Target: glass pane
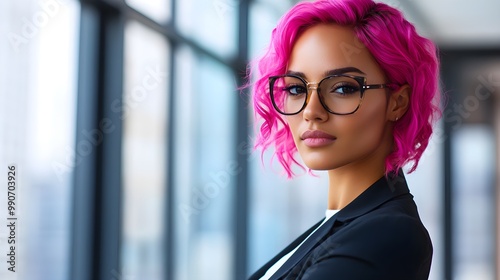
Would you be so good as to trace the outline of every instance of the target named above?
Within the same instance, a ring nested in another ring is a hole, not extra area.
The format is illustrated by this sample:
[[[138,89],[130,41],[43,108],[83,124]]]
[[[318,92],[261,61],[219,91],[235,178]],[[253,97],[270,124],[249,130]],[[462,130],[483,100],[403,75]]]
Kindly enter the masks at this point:
[[[454,238],[453,243],[454,253],[453,257],[456,279],[462,280],[483,279],[487,280],[495,278],[495,250],[494,246],[496,225],[495,220],[495,165],[495,137],[493,131],[487,125],[473,125],[467,124],[459,128],[454,134],[452,140],[452,150],[454,159],[452,163],[453,173],[453,230]]]
[[[237,34],[238,0],[217,0],[213,1],[199,0],[192,0],[190,1],[177,1],[176,6],[176,24],[185,37],[186,36],[208,48],[220,55],[225,57],[229,57],[235,55],[237,42],[236,34]]]
[[[133,8],[146,15],[161,23],[164,23],[171,19],[171,0],[150,0],[146,1],[136,0],[126,0],[126,3]]]
[[[270,40],[272,31],[283,14],[290,8],[292,4],[290,0],[272,1],[259,0],[257,1],[251,1],[250,9],[249,40],[249,45],[250,57],[254,58],[262,53],[263,49],[266,47]]]
[[[71,216],[71,192],[74,167],[80,154],[75,149],[76,99],[79,16],[79,1],[49,1],[39,2],[24,0],[22,1],[0,1],[0,33],[4,35],[4,43],[0,45],[0,82],[2,86],[0,92],[0,180],[2,185],[0,193],[0,217],[3,225],[0,229],[0,248],[2,263],[0,271],[0,279],[67,280],[70,261]],[[16,164],[15,191],[15,211],[13,216],[7,214],[7,167],[11,164]],[[5,262],[14,244],[16,274],[6,269],[14,264]],[[7,226],[7,217],[15,217],[15,231],[14,235]],[[5,241],[11,236],[15,237],[15,244]]]
[[[176,197],[175,216],[175,257],[176,279],[201,280],[212,280],[215,274],[217,279],[232,279],[233,256],[232,215],[236,210],[233,206],[233,189],[235,185],[235,177],[239,169],[234,159],[234,141],[235,133],[234,124],[237,93],[234,77],[230,71],[217,63],[202,57],[197,57],[187,49],[181,49],[176,55],[176,73],[178,80],[176,87],[177,94],[175,99],[176,123],[174,157],[174,176]]]
[[[132,276],[136,279],[164,279],[164,272],[162,268],[165,262],[163,241],[164,237],[165,218],[164,216],[166,179],[164,175],[166,171],[167,119],[168,97],[167,99],[168,78],[167,73],[169,53],[169,45],[163,36],[147,28],[136,22],[132,21],[126,25],[125,36],[125,57],[124,118],[123,169],[124,178],[123,207],[123,226],[121,259],[123,271],[118,272],[125,277]]]

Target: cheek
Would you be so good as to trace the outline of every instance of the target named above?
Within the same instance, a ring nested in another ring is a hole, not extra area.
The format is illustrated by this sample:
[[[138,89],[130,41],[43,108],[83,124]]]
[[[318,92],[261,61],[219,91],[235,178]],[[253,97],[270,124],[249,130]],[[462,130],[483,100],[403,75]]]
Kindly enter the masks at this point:
[[[300,136],[298,131],[301,123],[301,119],[299,116],[302,114],[297,114],[299,115],[287,116],[285,120],[288,124],[290,130],[292,134],[295,143],[297,146],[297,141]]]
[[[374,145],[378,145],[384,134],[385,122],[385,114],[386,104],[379,101],[366,104],[358,111],[354,114],[349,116],[344,122],[338,124],[343,128],[340,130],[345,132],[344,136],[348,139],[350,143],[373,143]]]

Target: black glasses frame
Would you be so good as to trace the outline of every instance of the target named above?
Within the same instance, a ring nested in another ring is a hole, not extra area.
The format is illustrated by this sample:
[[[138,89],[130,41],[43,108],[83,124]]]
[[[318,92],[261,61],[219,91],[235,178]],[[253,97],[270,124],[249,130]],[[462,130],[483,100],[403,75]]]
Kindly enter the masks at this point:
[[[329,75],[320,80],[318,83],[312,83],[308,82],[303,78],[299,76],[295,75],[287,74],[288,75],[269,76],[269,90],[271,99],[273,106],[277,112],[283,115],[294,115],[298,114],[305,109],[309,100],[310,96],[310,89],[316,89],[321,104],[325,110],[332,114],[339,115],[349,115],[355,113],[361,106],[365,90],[374,89],[378,89],[387,88],[391,86],[390,84],[374,84],[366,85],[366,77],[345,74]],[[322,82],[328,79],[334,78],[335,77],[347,77],[356,80],[359,85],[360,91],[360,97],[358,106],[351,112],[347,113],[338,113],[333,111],[329,109],[323,100],[323,98],[319,92],[320,87]],[[293,113],[286,113],[281,111],[277,105],[274,98],[273,91],[274,84],[278,78],[291,77],[296,78],[302,81],[306,87],[306,97],[303,106],[297,112]],[[314,87],[309,87],[312,85],[317,85]]]

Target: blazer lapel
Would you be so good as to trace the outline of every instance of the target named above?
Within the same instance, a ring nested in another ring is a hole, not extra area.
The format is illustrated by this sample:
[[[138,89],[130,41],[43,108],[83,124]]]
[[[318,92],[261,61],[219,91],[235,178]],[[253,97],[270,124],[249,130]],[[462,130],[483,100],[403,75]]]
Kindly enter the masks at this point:
[[[389,200],[401,195],[410,195],[402,170],[397,174],[389,174],[387,178],[385,176],[381,178],[372,185],[354,200],[332,217],[306,240],[297,250],[281,267],[269,280],[279,279],[287,273],[301,261],[308,253],[325,239],[329,237],[329,233],[336,221],[343,222],[353,219],[371,211]],[[260,276],[264,275],[267,270],[270,267],[284,255],[292,250],[316,228],[321,223],[318,223],[309,230],[293,243],[280,253],[279,257],[275,257],[265,271]]]
[[[276,272],[269,280],[275,280],[280,278],[296,265],[302,258],[306,256],[308,252],[312,250],[324,237],[328,236],[328,232],[332,227],[336,219],[334,215],[323,225],[310,236],[297,250]],[[315,227],[319,226],[319,223]],[[296,245],[297,247],[300,243]]]
[[[312,231],[319,226],[324,219],[322,219],[317,223],[297,238],[289,245],[263,266],[258,270],[254,273],[252,274],[248,280],[257,280],[264,276],[268,269],[272,266],[285,255],[294,249],[306,238],[307,238]]]

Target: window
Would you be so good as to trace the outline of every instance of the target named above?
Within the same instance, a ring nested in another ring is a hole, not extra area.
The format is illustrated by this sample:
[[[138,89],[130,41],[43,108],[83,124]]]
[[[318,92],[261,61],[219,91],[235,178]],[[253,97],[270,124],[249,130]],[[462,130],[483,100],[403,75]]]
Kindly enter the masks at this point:
[[[234,260],[232,225],[233,213],[238,210],[233,203],[236,176],[241,169],[234,158],[234,106],[236,100],[234,75],[225,67],[207,57],[198,55],[187,48],[182,48],[176,55],[176,75],[178,83],[175,89],[175,108],[173,137],[177,147],[174,151],[174,184],[177,194],[174,205],[175,221],[175,255],[176,279],[210,279],[215,275],[220,279],[232,279],[233,258]]]
[[[4,256],[0,271],[0,279],[12,279],[13,273],[7,269],[11,266],[26,279],[41,280],[49,279],[60,280],[66,279],[70,267],[71,245],[71,219],[73,176],[74,171],[82,157],[86,155],[91,144],[86,143],[75,143],[77,83],[79,11],[80,7],[78,1],[46,1],[35,4],[29,1],[5,1],[0,3],[0,32],[5,40],[0,46],[0,59],[2,63],[0,70],[0,144],[0,161],[2,173],[2,182],[7,181],[7,166],[14,164],[16,168],[15,212],[16,224],[14,235],[5,225],[0,228],[0,253]],[[0,195],[1,218],[3,224],[7,219],[7,193],[6,184],[2,183]],[[15,263],[6,264],[6,254],[15,254]],[[15,237],[15,244],[5,242],[11,236]],[[14,251],[9,247],[15,245]]]
[[[197,0],[189,1],[176,1],[176,25],[181,33],[188,38],[216,53],[221,56],[229,58],[236,55],[237,40],[236,39],[238,12],[238,1],[234,0],[215,0],[211,1]]]

